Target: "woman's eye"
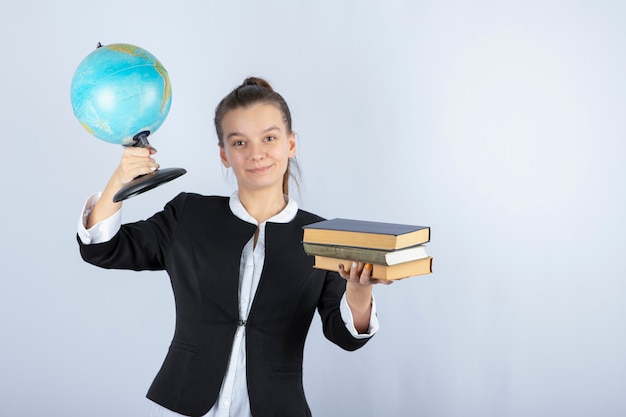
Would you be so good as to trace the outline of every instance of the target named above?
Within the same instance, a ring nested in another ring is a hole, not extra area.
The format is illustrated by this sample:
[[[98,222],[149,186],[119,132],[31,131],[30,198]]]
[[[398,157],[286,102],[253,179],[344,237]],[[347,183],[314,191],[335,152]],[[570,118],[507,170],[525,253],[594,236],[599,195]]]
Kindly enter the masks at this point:
[[[235,141],[233,142],[233,146],[238,147],[242,146],[246,143],[244,141],[238,140],[240,141]]]
[[[274,141],[276,138],[273,136],[269,136],[265,138],[265,141],[270,142],[270,141]]]

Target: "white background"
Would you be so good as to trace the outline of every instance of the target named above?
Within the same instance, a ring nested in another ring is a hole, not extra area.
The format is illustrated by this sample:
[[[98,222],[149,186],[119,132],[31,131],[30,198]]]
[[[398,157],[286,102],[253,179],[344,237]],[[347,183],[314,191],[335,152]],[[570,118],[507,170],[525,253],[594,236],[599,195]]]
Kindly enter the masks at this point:
[[[626,332],[625,213],[626,6],[620,1],[272,1],[91,1],[4,1],[0,6],[0,201],[0,416],[147,416],[148,401],[143,397],[167,350],[173,331],[173,301],[166,273],[104,271],[81,262],[75,240],[75,225],[86,196],[102,188],[118,161],[122,149],[91,137],[74,118],[69,99],[70,80],[78,63],[100,43],[134,43],[154,53],[168,69],[173,86],[173,104],[168,118],[152,139],[162,167],[184,166],[188,174],[125,203],[124,214],[128,221],[148,217],[181,191],[229,195],[235,181],[221,168],[211,117],[218,101],[249,74],[267,78],[291,106],[299,141],[298,156],[302,171],[301,207],[324,216],[429,225],[434,233],[428,250],[435,259],[435,273],[375,288],[382,330],[363,350],[347,354],[323,339],[316,317],[306,346],[305,389],[315,416],[626,416]]]

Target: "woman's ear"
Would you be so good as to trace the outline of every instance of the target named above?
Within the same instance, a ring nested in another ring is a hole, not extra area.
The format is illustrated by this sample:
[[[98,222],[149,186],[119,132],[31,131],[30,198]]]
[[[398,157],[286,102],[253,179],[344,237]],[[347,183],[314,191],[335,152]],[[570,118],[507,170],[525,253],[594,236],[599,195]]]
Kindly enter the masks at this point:
[[[224,149],[223,146],[222,146],[218,144],[219,149],[220,149],[219,153],[221,161],[225,168],[230,168],[230,164],[227,157]]]
[[[289,136],[289,157],[291,158],[295,156],[296,152],[297,143],[296,142],[296,136],[295,132],[291,132],[291,134]]]

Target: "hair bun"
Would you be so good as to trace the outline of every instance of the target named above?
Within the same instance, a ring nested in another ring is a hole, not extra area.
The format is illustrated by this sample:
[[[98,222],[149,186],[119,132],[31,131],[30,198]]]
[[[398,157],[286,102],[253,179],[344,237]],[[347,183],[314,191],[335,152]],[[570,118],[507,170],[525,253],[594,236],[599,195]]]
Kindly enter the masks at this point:
[[[273,89],[269,83],[265,80],[261,78],[255,77],[248,77],[243,82],[241,87],[254,86],[256,86],[269,89],[269,90],[273,91]]]

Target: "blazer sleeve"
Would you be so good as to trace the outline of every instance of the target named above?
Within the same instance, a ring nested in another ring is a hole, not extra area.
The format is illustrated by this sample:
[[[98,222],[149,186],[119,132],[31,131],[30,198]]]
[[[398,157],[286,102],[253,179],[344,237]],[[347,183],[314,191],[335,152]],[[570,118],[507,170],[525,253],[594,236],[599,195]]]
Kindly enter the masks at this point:
[[[84,261],[99,267],[110,269],[149,270],[161,270],[166,268],[166,258],[184,210],[186,198],[186,193],[181,193],[166,205],[163,210],[157,213],[148,219],[132,223],[124,224],[112,239],[106,242],[93,244],[85,244],[77,237],[81,256]]]
[[[340,302],[346,288],[346,281],[340,277],[338,273],[330,271],[316,270],[316,273],[324,274],[324,284],[318,304],[318,311],[322,320],[323,332],[326,338],[340,347],[348,351],[353,351],[365,345],[371,338],[355,338],[347,328],[340,311]]]

